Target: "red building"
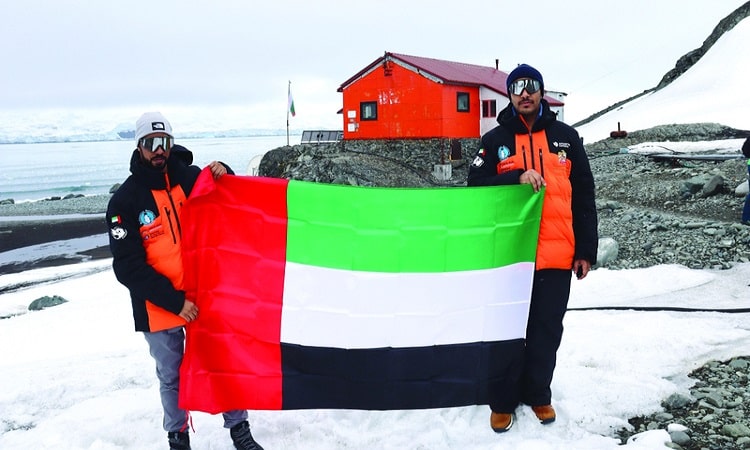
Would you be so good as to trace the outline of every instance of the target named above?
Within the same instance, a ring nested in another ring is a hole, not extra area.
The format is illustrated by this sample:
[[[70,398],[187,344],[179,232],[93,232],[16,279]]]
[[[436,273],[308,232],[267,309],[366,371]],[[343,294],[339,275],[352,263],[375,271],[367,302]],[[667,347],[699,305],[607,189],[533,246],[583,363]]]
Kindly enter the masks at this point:
[[[495,68],[387,52],[342,84],[337,91],[343,93],[343,139],[456,138],[476,138],[497,125],[496,116],[509,102],[506,86],[507,73]],[[564,103],[549,96],[544,96],[554,110],[561,111]]]

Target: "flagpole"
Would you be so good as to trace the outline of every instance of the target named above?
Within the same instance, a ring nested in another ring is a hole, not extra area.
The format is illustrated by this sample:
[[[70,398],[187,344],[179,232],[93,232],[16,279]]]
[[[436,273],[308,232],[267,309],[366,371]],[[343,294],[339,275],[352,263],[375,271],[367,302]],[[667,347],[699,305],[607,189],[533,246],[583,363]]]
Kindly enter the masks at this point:
[[[290,143],[289,132],[289,120],[290,108],[288,103],[287,105],[286,110],[286,121],[287,141],[287,145],[288,147]],[[288,102],[291,95],[291,82],[289,79],[288,86]]]

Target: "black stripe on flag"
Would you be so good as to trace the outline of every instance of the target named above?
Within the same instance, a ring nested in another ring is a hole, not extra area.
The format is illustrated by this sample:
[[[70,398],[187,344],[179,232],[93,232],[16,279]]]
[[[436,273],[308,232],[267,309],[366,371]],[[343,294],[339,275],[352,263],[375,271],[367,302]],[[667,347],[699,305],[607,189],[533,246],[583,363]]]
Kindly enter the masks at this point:
[[[489,404],[492,390],[507,385],[509,380],[518,379],[522,366],[524,339],[516,340],[402,348],[347,349],[302,346],[282,343],[282,368],[283,378],[282,409],[342,409],[387,410],[439,408],[484,404]]]

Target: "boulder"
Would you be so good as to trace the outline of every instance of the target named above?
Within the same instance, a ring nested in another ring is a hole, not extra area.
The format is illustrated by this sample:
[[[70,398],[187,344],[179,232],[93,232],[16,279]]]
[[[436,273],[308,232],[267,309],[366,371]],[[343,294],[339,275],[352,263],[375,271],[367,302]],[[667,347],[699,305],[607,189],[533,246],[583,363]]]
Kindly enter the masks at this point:
[[[35,299],[37,300],[32,301],[28,308],[31,311],[38,311],[50,307],[59,305],[68,302],[63,298],[54,294],[54,296],[46,296]]]

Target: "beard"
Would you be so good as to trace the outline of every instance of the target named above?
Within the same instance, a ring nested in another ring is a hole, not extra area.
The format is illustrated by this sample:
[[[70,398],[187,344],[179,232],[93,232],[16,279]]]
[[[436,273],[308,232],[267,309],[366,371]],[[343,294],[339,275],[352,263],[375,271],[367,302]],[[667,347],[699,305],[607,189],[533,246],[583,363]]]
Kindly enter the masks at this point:
[[[150,160],[149,164],[153,169],[162,171],[165,170],[167,164],[167,160],[165,157],[157,156],[158,157],[154,157]]]
[[[165,172],[167,167],[167,160],[166,156],[162,155],[153,156],[150,160],[145,158],[142,152],[140,152],[140,163],[144,166],[152,170],[163,172]]]

